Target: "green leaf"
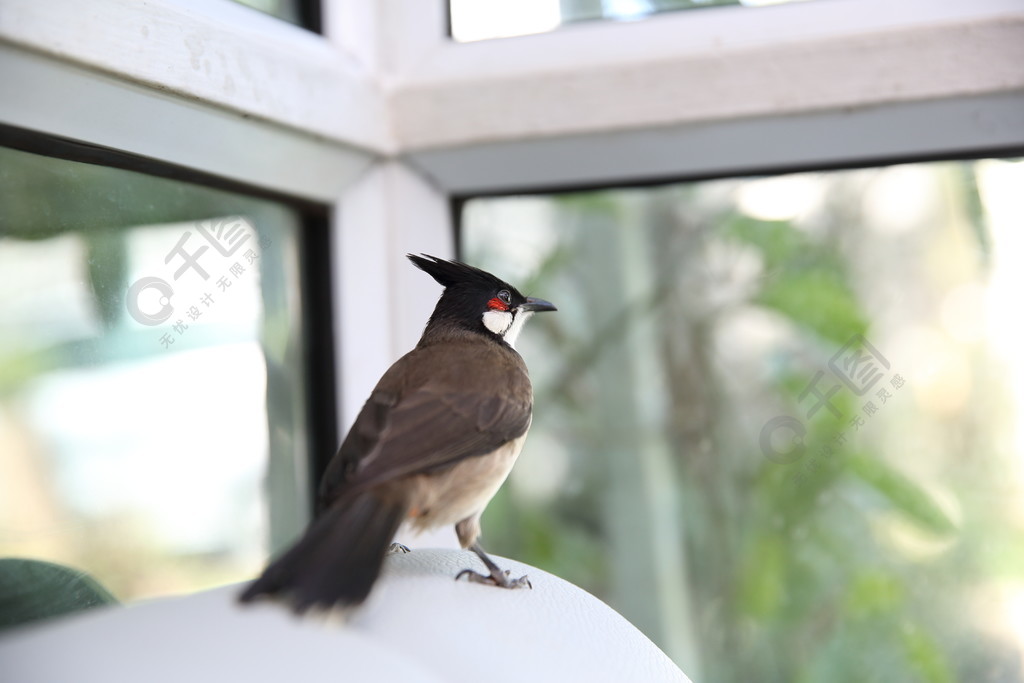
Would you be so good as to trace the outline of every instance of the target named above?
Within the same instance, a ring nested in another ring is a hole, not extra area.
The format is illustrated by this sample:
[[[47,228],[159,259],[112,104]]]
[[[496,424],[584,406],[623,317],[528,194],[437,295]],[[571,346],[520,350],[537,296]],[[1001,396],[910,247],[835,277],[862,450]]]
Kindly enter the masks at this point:
[[[868,325],[860,304],[845,274],[845,264],[832,246],[815,242],[786,222],[768,222],[738,216],[722,230],[725,236],[755,247],[760,251],[764,262],[765,275],[762,289],[756,300],[761,304],[782,314],[797,324],[812,331],[822,338],[843,343],[853,335],[865,332]]]
[[[889,573],[878,571],[866,571],[856,576],[850,584],[845,597],[845,612],[851,616],[862,618],[886,614],[898,608],[905,598],[905,591],[903,583],[900,578]]]
[[[766,283],[757,301],[763,305],[781,313],[794,322],[814,332],[822,338],[842,343],[855,334],[864,334],[867,327],[859,305],[846,285],[835,273],[818,268],[782,272]]]
[[[908,627],[903,631],[901,640],[909,663],[923,681],[930,683],[953,683],[954,679],[950,669],[949,663],[938,645],[928,633],[916,627]]]
[[[952,534],[956,529],[955,525],[925,490],[897,471],[878,459],[862,456],[852,456],[846,462],[851,473],[879,493],[898,511],[925,530],[940,535]]]

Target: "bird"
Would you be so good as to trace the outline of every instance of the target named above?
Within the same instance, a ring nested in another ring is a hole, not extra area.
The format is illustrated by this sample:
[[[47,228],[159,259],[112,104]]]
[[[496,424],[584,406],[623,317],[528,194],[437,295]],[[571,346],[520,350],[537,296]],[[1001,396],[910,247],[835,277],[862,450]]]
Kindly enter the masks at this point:
[[[392,542],[400,525],[407,520],[416,531],[453,525],[461,547],[473,551],[488,569],[486,575],[467,568],[454,577],[510,589],[532,587],[527,577],[512,578],[487,555],[479,541],[481,515],[510,472],[521,450],[532,420],[533,393],[527,367],[514,345],[527,320],[535,313],[558,310],[548,301],[523,295],[516,288],[492,274],[463,262],[408,253],[407,258],[444,288],[415,348],[396,361],[378,381],[323,475],[318,491],[314,517],[298,541],[269,565],[238,597],[243,603],[266,597],[284,600],[298,614],[313,608],[324,610],[356,608],[368,598],[388,553],[398,548]]]

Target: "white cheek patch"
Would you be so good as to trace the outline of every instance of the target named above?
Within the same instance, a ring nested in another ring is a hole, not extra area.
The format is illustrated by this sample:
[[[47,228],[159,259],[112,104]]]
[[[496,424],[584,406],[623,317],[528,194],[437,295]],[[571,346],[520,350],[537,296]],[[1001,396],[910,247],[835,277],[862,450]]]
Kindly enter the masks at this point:
[[[493,333],[500,336],[505,334],[513,323],[513,316],[509,311],[489,310],[483,314],[483,323],[485,327]]]

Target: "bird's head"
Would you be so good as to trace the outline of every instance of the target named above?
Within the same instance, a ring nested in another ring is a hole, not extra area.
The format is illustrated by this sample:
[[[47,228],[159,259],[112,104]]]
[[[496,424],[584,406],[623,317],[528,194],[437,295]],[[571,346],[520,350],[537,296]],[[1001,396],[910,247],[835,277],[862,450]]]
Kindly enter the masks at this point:
[[[457,261],[446,261],[433,256],[408,254],[407,256],[416,266],[430,275],[445,288],[428,323],[427,330],[441,326],[449,325],[494,336],[514,347],[515,341],[525,322],[534,312],[553,311],[557,308],[547,301],[522,295],[515,287],[487,272]]]

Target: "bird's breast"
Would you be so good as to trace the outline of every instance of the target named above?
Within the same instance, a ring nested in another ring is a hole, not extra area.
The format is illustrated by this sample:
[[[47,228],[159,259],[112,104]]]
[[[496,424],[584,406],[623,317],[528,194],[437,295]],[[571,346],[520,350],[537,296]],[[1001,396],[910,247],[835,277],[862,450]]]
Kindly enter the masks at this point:
[[[525,431],[521,436],[501,446],[489,454],[467,458],[441,472],[415,475],[415,493],[412,499],[410,516],[413,527],[419,530],[454,524],[483,510],[496,493],[509,474],[523,446],[526,436]]]

